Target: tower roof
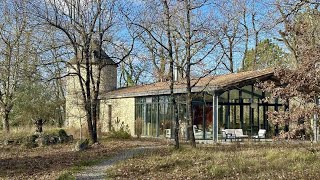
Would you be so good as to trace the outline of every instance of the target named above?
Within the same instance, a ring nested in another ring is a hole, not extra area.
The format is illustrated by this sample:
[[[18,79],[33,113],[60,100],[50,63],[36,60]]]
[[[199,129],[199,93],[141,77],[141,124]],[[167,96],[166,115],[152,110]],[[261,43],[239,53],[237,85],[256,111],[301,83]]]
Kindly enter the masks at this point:
[[[97,64],[102,63],[108,65],[117,65],[105,52],[100,46],[99,47],[98,41],[94,40],[92,44],[91,51],[92,49],[92,54],[91,63],[93,64]],[[77,59],[76,57],[73,57],[69,62],[72,64],[76,64],[77,62],[78,59],[79,61],[80,59],[81,63],[85,63],[84,60],[85,59],[81,57],[83,56],[80,51],[77,55]]]

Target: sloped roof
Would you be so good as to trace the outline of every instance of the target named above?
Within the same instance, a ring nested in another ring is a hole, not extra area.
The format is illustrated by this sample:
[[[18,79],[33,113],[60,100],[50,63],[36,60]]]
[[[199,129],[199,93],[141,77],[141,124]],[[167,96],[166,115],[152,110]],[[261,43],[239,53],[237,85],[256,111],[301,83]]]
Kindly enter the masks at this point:
[[[231,87],[247,83],[247,84],[251,82],[255,82],[259,80],[263,80],[274,75],[274,69],[265,69],[263,70],[250,71],[244,72],[234,73],[222,75],[212,76],[208,76],[200,79],[195,79],[191,81],[191,85],[195,84],[196,85],[192,88],[192,92],[210,91],[221,90]],[[150,84],[134,86],[132,87],[120,88],[116,90],[109,92],[105,94],[105,98],[109,99],[110,98],[133,97],[142,96],[166,94],[170,94],[170,82],[168,81],[166,82],[159,82]],[[175,82],[174,89],[174,93],[186,93],[186,82]]]
[[[92,43],[92,56],[91,63],[96,64],[104,63],[106,65],[117,65],[105,52],[99,45],[97,41],[95,39]],[[82,54],[79,52],[77,55],[77,59],[76,57],[72,58],[69,62],[72,64],[73,64],[77,63],[77,60],[82,60],[85,58],[82,58]],[[82,63],[84,63],[83,61]]]

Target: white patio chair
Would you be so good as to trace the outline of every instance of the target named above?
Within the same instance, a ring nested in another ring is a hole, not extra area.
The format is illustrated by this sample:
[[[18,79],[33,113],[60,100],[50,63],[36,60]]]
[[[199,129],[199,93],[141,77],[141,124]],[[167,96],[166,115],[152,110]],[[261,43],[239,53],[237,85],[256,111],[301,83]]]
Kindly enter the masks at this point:
[[[255,139],[259,139],[257,140],[264,139],[266,138],[266,129],[259,129],[258,134],[259,135],[251,136]]]
[[[243,132],[243,130],[241,129],[235,129],[235,135],[237,139],[249,138],[248,137],[248,135],[244,135]]]
[[[199,130],[196,125],[193,125],[193,131],[195,139],[203,139],[203,132],[200,128]]]
[[[235,129],[225,129],[221,132],[223,133],[223,137],[225,141],[228,139],[230,139],[232,142],[232,139],[235,139],[236,138],[235,133]]]
[[[166,138],[171,138],[171,129],[165,129],[165,133],[164,133]]]

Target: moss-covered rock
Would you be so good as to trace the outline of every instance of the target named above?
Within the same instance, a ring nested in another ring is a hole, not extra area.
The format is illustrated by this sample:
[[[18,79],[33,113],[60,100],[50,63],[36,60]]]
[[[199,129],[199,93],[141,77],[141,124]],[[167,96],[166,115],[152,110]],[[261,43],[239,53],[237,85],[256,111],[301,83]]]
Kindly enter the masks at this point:
[[[88,149],[89,145],[89,140],[87,139],[83,140],[80,140],[76,143],[75,148],[74,150],[77,151],[82,151]]]
[[[35,134],[34,135],[28,136],[25,138],[23,145],[28,148],[33,148],[38,146],[38,143],[36,141],[39,137],[39,135]]]

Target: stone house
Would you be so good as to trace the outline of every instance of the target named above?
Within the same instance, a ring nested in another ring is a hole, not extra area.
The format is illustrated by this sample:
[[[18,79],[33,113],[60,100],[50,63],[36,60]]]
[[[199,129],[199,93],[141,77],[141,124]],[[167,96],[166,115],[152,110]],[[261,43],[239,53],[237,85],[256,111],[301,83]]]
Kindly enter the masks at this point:
[[[276,99],[271,103],[267,103],[262,100],[269,94],[253,87],[255,83],[261,81],[275,81],[274,73],[272,69],[262,70],[252,71],[205,77],[199,80],[193,80],[193,83],[198,82],[192,89],[193,95],[192,108],[194,119],[194,125],[201,133],[196,136],[197,139],[212,139],[217,141],[220,136],[222,129],[237,128],[242,129],[245,134],[252,135],[257,133],[259,129],[265,129],[271,134],[274,127],[269,123],[266,113],[269,110],[277,110],[285,107]],[[135,128],[135,123],[138,119],[142,121],[143,136],[172,138],[173,134],[173,116],[170,98],[169,82],[160,82],[149,84],[123,88],[116,88],[117,80],[117,65],[103,52],[103,59],[99,61],[93,53],[93,64],[106,61],[107,65],[102,71],[103,77],[101,81],[102,87],[100,96],[99,121],[99,127],[102,132],[108,132],[113,128],[117,129],[121,126],[126,126],[132,135],[136,135]],[[84,120],[84,113],[82,109],[79,94],[79,84],[76,77],[70,76],[67,80],[67,89],[66,108],[67,126],[72,126],[79,127]],[[174,91],[177,97],[181,136],[186,136],[185,131],[186,123],[186,83],[182,81],[175,82]],[[67,70],[72,73],[72,67]]]

